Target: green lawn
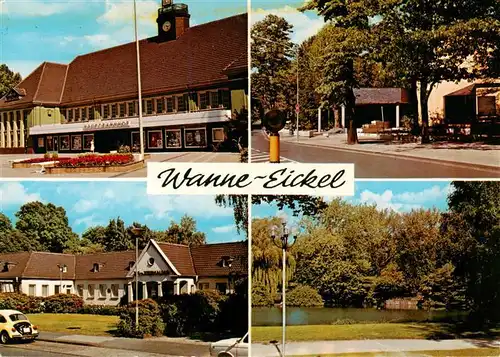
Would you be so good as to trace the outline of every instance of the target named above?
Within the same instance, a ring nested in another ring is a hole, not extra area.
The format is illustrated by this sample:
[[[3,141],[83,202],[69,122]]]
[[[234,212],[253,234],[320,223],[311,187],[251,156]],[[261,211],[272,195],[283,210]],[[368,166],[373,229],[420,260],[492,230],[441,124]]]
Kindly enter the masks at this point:
[[[106,316],[79,314],[28,314],[27,316],[33,324],[39,326],[40,331],[57,332],[72,334],[95,335],[106,336],[111,336],[116,329],[116,326],[119,320],[119,316]]]
[[[335,325],[311,325],[287,326],[287,340],[292,341],[335,340],[389,339],[427,339],[432,338],[447,339],[460,337],[465,338],[472,338],[485,337],[484,333],[474,332],[467,332],[457,333],[453,325],[436,323],[379,323],[375,324],[357,324]],[[252,327],[252,341],[266,343],[272,340],[280,340],[282,331],[280,326],[274,326],[270,327]],[[490,336],[498,336],[500,330],[490,331]]]
[[[383,354],[379,352],[373,353],[351,353],[327,355],[318,355],[296,356],[297,357],[403,357],[401,356],[408,357],[472,357],[483,356],[496,357],[500,356],[500,349],[488,348],[479,348],[477,349],[470,349],[447,351],[431,351],[409,352],[397,352],[393,353],[387,352]]]

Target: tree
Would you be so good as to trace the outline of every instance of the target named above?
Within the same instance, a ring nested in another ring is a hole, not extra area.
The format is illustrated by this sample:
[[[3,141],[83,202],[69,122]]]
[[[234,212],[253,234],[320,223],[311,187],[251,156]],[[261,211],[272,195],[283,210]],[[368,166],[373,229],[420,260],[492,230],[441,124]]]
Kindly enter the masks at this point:
[[[0,212],[0,253],[8,253],[26,251],[33,251],[38,249],[39,247],[36,243],[27,238],[24,234],[14,228],[10,220],[7,216]]]
[[[286,72],[290,69],[293,45],[290,39],[292,27],[284,18],[274,15],[268,15],[263,20],[256,23],[252,26],[251,33],[253,43],[251,47],[251,66],[254,71],[251,76],[252,84],[252,98],[258,98],[262,106],[266,111],[286,102],[289,83],[286,79]]]
[[[167,241],[171,243],[182,244],[192,246],[194,246],[206,244],[206,238],[205,233],[197,231],[196,226],[196,221],[191,217],[184,215],[181,219],[180,224],[173,222],[171,224],[165,233],[166,233]]]
[[[82,240],[86,240],[93,244],[96,244],[104,246],[106,241],[106,227],[100,226],[93,226],[95,227],[90,227],[83,232],[82,236]]]
[[[37,201],[24,204],[16,214],[17,219],[16,224],[16,229],[23,234],[30,240],[31,244],[45,251],[61,253],[67,248],[74,245],[78,239],[78,235],[74,233],[68,223],[66,212],[63,207],[58,207],[50,203],[46,204]]]
[[[1,64],[0,67],[0,98],[7,94],[7,92],[21,82],[22,79],[20,74],[16,73],[9,69],[7,65],[5,64]]]
[[[355,121],[355,99],[354,90],[358,85],[356,78],[354,64],[356,59],[364,54],[370,46],[369,30],[371,26],[369,19],[373,14],[369,6],[363,6],[362,0],[353,1],[343,0],[309,0],[299,11],[316,10],[325,20],[331,22],[316,35],[321,56],[317,56],[320,60],[317,66],[322,75],[320,85],[317,90],[322,96],[325,104],[336,105],[345,105],[345,112],[348,129],[347,144],[354,144],[358,143]]]
[[[464,79],[484,78],[492,74],[491,68],[498,68],[498,58],[493,55],[498,50],[500,41],[500,3],[496,0],[461,0],[457,1],[445,0],[403,0],[391,1],[380,0],[376,1],[366,1],[365,6],[370,8],[379,15],[380,21],[377,25],[378,39],[378,55],[403,78],[410,82],[413,89],[419,84],[419,103],[422,127],[422,142],[429,141],[428,128],[429,123],[428,108],[428,99],[435,85],[442,81],[456,81]]]
[[[443,230],[450,239],[454,253],[455,276],[463,281],[466,287],[466,294],[474,315],[478,321],[487,322],[500,320],[499,305],[500,307],[500,262],[500,181],[479,181],[452,182],[453,189],[448,198],[449,214],[445,216],[445,221]]]
[[[106,228],[105,233],[106,240],[103,244],[107,252],[118,251],[122,251],[130,249],[133,247],[132,241],[130,236],[125,228],[123,220],[118,217],[116,220],[114,219],[111,220]]]

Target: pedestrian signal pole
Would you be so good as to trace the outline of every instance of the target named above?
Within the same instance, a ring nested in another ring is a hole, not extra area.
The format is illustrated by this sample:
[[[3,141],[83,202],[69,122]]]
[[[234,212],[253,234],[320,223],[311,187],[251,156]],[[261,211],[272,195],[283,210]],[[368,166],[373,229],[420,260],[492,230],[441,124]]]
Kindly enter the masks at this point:
[[[270,132],[269,141],[269,163],[280,163],[280,142],[279,131],[283,129],[285,125],[286,119],[285,113],[278,109],[274,109],[267,112],[264,116],[263,123],[266,129]]]

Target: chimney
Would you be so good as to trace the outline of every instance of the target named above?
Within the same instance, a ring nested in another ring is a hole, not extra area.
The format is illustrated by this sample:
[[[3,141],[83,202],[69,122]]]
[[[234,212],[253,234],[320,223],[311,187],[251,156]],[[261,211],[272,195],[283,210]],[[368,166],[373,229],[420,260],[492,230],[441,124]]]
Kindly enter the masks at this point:
[[[175,22],[176,26],[176,39],[183,35],[187,30],[190,26],[190,16],[188,12],[187,11],[187,4],[186,7],[186,11],[185,15],[181,16],[176,16]]]
[[[190,16],[188,6],[185,4],[173,4],[172,0],[162,0],[162,7],[158,11],[158,17],[156,21],[158,25],[158,38],[159,42],[163,42],[175,40],[177,39],[185,33],[189,27],[189,22]]]

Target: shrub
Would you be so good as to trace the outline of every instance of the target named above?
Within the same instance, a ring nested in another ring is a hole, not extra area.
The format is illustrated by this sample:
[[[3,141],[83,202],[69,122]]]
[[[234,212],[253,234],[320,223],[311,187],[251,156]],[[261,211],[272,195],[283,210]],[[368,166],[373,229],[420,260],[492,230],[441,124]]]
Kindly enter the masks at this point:
[[[218,321],[217,326],[219,331],[229,332],[242,337],[248,331],[248,301],[246,295],[232,294],[225,300],[220,303],[220,312],[218,316]]]
[[[51,154],[48,152],[47,151],[44,155],[45,160],[46,159],[50,159],[51,158]]]
[[[271,293],[270,293],[266,287],[260,284],[257,284],[253,286],[252,291],[252,306],[259,307],[269,307],[274,305],[274,300]]]
[[[84,305],[79,311],[79,313],[84,314],[102,315],[111,316],[120,316],[124,309],[125,308],[117,306],[95,305]]]
[[[286,306],[307,307],[317,307],[324,306],[324,302],[320,294],[316,290],[311,287],[303,285],[298,285],[286,295]]]
[[[124,165],[130,163],[134,161],[133,155],[129,153],[130,154],[114,154],[100,155],[94,154],[82,155],[56,164],[57,167],[84,167],[107,166],[117,166]]]
[[[120,315],[120,321],[118,325],[118,333],[120,336],[141,338],[153,336],[161,336],[165,328],[160,316],[160,309],[157,303],[150,299],[147,299],[138,301],[139,311],[139,328],[136,330],[135,317],[135,301],[126,306]]]
[[[77,295],[71,294],[57,294],[45,298],[44,302],[45,308],[45,312],[50,313],[78,313],[84,305],[83,298]]]
[[[130,146],[126,145],[122,145],[117,149],[118,153],[130,153],[131,151]]]
[[[18,310],[24,313],[39,313],[44,311],[43,298],[36,297],[32,297],[24,294],[16,293],[0,293],[0,309],[9,309]]]

